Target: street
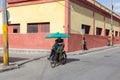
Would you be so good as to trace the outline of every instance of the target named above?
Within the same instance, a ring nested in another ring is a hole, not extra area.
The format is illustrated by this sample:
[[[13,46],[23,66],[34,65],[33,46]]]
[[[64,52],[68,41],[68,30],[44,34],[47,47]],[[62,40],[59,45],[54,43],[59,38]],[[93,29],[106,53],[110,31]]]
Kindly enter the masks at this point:
[[[47,57],[36,60],[25,64],[20,68],[13,70],[1,73],[0,74],[0,79],[3,80],[120,80],[120,46],[118,46],[116,47],[104,50],[92,52],[85,54],[68,55],[68,59],[66,64],[64,65],[59,65],[54,68],[51,68],[50,63],[47,59]]]

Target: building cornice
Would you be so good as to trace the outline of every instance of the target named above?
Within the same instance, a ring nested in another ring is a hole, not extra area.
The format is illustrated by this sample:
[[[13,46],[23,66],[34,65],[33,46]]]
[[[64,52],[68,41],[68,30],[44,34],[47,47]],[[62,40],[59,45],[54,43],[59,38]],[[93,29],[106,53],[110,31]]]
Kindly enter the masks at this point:
[[[77,4],[85,7],[92,10],[93,11],[94,11],[103,15],[106,17],[110,18],[111,16],[111,10],[110,10],[96,1],[94,0],[70,0],[73,2]],[[120,16],[113,12],[112,16],[113,14],[113,19],[119,22],[120,22]]]
[[[49,2],[54,2],[59,0],[7,0],[8,2],[8,7],[12,7],[23,6],[37,4]]]
[[[105,16],[110,18],[111,16],[111,10],[110,10],[96,1],[97,0],[69,0],[75,3],[83,6],[94,11],[99,13]],[[54,2],[59,0],[7,0],[8,2],[8,7],[14,7],[19,6],[30,5],[43,3],[48,2]],[[119,21],[120,23],[120,16],[113,12],[112,16],[113,14],[113,19]]]
[[[35,0],[7,0],[8,4],[20,3],[22,2],[33,1],[37,1]]]

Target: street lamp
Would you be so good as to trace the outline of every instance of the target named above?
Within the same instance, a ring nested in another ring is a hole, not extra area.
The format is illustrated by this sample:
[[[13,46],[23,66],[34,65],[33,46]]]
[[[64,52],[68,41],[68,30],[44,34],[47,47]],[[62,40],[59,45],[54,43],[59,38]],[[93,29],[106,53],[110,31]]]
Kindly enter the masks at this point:
[[[113,1],[111,0],[111,27],[110,34],[111,42],[111,46],[113,46]]]
[[[8,47],[8,31],[7,18],[7,1],[6,0],[2,0],[2,15],[3,27],[2,26],[3,30],[3,61],[4,65],[9,65],[9,57],[8,54],[9,56],[8,50],[9,52]]]

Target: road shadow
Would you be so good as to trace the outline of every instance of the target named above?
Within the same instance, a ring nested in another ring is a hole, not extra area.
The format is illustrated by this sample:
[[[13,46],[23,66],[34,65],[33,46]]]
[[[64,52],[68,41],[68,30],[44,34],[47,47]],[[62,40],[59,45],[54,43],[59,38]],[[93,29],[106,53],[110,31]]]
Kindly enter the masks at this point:
[[[65,63],[75,62],[76,61],[80,61],[80,59],[72,58],[67,58],[67,62]]]
[[[15,62],[25,60],[29,59],[28,58],[24,58],[14,57],[9,57],[9,62],[12,62],[10,63]],[[0,63],[3,63],[3,57],[0,56]]]

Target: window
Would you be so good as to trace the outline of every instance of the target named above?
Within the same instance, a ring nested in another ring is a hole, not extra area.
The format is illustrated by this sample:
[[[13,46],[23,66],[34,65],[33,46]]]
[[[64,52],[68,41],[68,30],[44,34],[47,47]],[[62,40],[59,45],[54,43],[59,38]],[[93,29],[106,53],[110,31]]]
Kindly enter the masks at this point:
[[[13,33],[17,33],[19,31],[17,29],[13,29]]]
[[[27,26],[27,33],[37,33],[38,31],[38,23],[28,23]]]
[[[50,23],[49,22],[45,22],[43,23],[28,23],[27,28],[27,32],[30,33],[35,33],[42,32],[43,33],[50,32]]]
[[[50,23],[48,22],[44,23],[40,23],[41,31],[41,32],[46,33],[46,32],[50,32]]]
[[[15,25],[14,25],[13,29],[13,33],[20,33],[20,26],[21,25],[17,24]]]
[[[105,36],[109,36],[109,29],[105,29]]]
[[[11,33],[20,33],[20,24],[9,24],[8,27],[8,32]]]
[[[82,29],[86,30],[85,31],[85,34],[89,34],[90,28],[90,27],[91,26],[82,24]]]
[[[117,38],[118,32],[118,31],[115,31],[115,35]]]
[[[112,34],[114,35],[114,30],[112,30]]]
[[[96,27],[96,35],[101,35],[102,29],[103,28],[100,28]]]

